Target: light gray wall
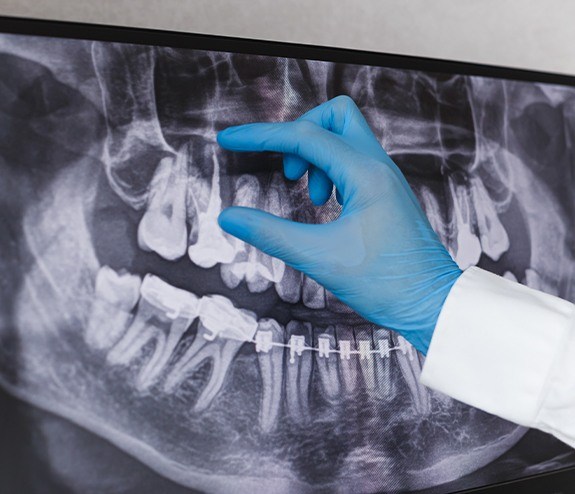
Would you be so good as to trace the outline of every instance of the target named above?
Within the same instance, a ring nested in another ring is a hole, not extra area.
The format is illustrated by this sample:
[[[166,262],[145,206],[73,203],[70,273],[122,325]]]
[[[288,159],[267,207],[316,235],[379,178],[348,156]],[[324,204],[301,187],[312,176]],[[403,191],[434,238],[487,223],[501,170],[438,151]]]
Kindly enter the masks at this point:
[[[345,2],[330,0],[102,0],[0,0],[0,14],[6,15],[124,25],[307,43],[484,63],[575,74],[575,0],[353,0]]]

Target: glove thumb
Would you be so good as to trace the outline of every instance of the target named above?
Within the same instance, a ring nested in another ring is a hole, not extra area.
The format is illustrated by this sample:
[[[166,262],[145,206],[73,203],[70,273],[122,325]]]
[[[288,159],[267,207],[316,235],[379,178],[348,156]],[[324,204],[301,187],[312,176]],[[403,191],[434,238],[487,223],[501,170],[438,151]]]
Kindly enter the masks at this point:
[[[254,246],[269,255],[280,259],[290,266],[302,271],[307,262],[307,258],[314,249],[309,247],[314,246],[317,234],[313,230],[314,225],[294,222],[256,209],[235,206],[226,209],[219,215],[218,222],[221,228],[228,233]]]

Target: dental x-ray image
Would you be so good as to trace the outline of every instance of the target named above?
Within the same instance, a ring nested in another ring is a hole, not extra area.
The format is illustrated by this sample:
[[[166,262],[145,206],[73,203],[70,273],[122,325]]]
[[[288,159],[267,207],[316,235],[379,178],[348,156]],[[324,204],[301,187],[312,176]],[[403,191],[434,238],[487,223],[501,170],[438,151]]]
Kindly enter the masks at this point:
[[[29,492],[112,493],[216,493],[409,492],[446,493],[575,465],[575,452],[551,437],[496,418],[422,386],[418,381],[424,360],[404,339],[359,317],[317,283],[223,232],[216,223],[220,210],[233,204],[260,208],[303,223],[334,220],[340,209],[334,197],[324,207],[314,207],[307,196],[305,180],[290,183],[283,176],[279,154],[231,153],[216,145],[217,131],[245,122],[290,120],[338,94],[353,97],[385,149],[405,173],[433,227],[462,269],[474,265],[575,302],[574,181],[575,88],[561,85],[257,55],[6,34],[0,37],[0,384],[6,401],[15,399],[29,429],[25,451],[14,443],[11,470],[41,463],[44,477],[26,480]]]

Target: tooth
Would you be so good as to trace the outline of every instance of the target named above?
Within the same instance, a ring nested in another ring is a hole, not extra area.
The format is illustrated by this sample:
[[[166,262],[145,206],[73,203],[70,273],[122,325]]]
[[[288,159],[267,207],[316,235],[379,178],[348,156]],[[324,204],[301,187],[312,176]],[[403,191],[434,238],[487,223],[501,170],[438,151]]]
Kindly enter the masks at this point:
[[[140,221],[138,228],[138,244],[141,249],[155,252],[165,259],[173,261],[185,255],[187,245],[186,204],[188,173],[188,157],[187,146],[183,146],[176,158],[170,157],[163,158],[158,165],[150,185],[146,211]]]
[[[366,390],[371,394],[376,388],[375,359],[375,354],[371,354],[374,349],[371,326],[364,327],[357,327],[354,329],[356,342],[359,353],[359,362]]]
[[[305,306],[309,308],[317,309],[321,309],[325,308],[326,302],[326,293],[325,289],[314,280],[304,275],[303,276],[303,291],[302,300]]]
[[[141,298],[133,321],[125,335],[112,349],[107,356],[107,361],[112,365],[127,365],[135,358],[150,341],[154,341],[155,345],[152,355],[140,372],[136,380],[136,388],[140,391],[146,390],[156,382],[164,367],[168,362],[180,339],[198,314],[198,300],[196,296],[183,290],[173,287],[154,275],[145,275],[140,290]]]
[[[393,346],[391,342],[390,333],[387,329],[379,328],[374,331],[373,336],[375,348],[378,352],[375,359],[375,372],[377,380],[377,391],[373,394],[383,400],[389,401],[394,398],[397,392],[395,373],[395,368],[392,364],[390,348]]]
[[[510,271],[506,271],[503,275],[503,278],[516,282],[518,281],[515,275]]]
[[[300,424],[308,423],[310,419],[309,408],[309,397],[312,366],[312,356],[309,350],[312,345],[312,333],[311,324],[307,322],[292,321],[286,326],[287,342],[289,346],[290,358],[285,364],[287,368],[286,377],[287,411],[293,422]]]
[[[290,201],[290,195],[286,186],[282,173],[274,173],[268,189],[266,197],[266,211],[277,216],[289,217],[292,209]],[[262,253],[262,256],[270,262],[270,271],[272,275],[271,281],[276,284],[282,280],[286,266],[284,262],[274,257],[268,256]]]
[[[131,317],[131,313],[138,300],[141,281],[139,276],[115,271],[107,266],[102,266],[98,272],[95,281],[95,293],[88,320],[85,337],[87,344],[94,349],[106,350],[113,346],[120,338],[124,332]]]
[[[262,431],[267,433],[274,429],[276,425],[280,411],[283,386],[284,364],[284,348],[281,346],[273,346],[273,343],[284,344],[284,332],[282,326],[272,319],[265,318],[259,321],[256,336],[256,348],[262,381],[262,394],[259,420]]]
[[[222,208],[220,193],[219,161],[214,150],[212,157],[213,163],[213,172],[211,184],[207,184],[205,179],[198,175],[198,171],[194,166],[191,170],[189,185],[190,196],[188,198],[188,207],[196,212],[194,227],[190,234],[190,241],[195,241],[188,248],[188,256],[193,263],[203,268],[211,268],[220,263],[231,263],[236,254],[235,242],[218,226],[217,218]]]
[[[454,247],[454,257],[460,268],[465,269],[477,263],[481,254],[481,244],[474,232],[474,223],[475,216],[470,196],[469,187],[463,174],[454,173],[448,176],[448,182],[450,190],[455,218],[455,227],[457,231],[457,236]]]
[[[394,351],[395,356],[405,382],[409,390],[413,400],[415,409],[420,415],[428,415],[431,410],[430,398],[428,390],[420,382],[421,368],[421,364],[415,350],[402,336],[396,334],[391,338],[397,348],[399,346],[399,350]]]
[[[329,291],[325,289],[325,294],[326,306],[329,310],[331,312],[348,314],[355,313],[350,307],[345,304]]]
[[[355,351],[356,347],[353,331],[348,327],[340,325],[336,325],[336,338],[338,343],[340,354],[339,368],[344,392],[347,396],[353,395],[359,388],[358,382],[357,355],[350,352]]]
[[[425,186],[420,186],[418,190],[422,205],[428,219],[433,229],[437,234],[439,238],[444,245],[448,245],[448,241],[449,237],[448,232],[448,227],[443,218],[442,211],[436,198],[429,188]]]
[[[506,231],[499,218],[493,202],[488,193],[483,183],[479,178],[470,177],[470,193],[476,216],[482,250],[492,259],[496,261],[508,250],[510,245],[509,238]]]
[[[238,242],[241,246],[234,259],[231,264],[224,264],[220,267],[222,279],[229,288],[235,288],[244,279],[250,292],[255,293],[260,293],[268,289],[275,278],[272,272],[272,265],[270,256],[265,258],[253,246]],[[260,186],[257,178],[251,175],[243,175],[237,179],[234,203],[236,206],[249,207],[258,207],[260,198]]]
[[[319,350],[315,354],[315,367],[317,370],[317,374],[321,387],[322,396],[329,402],[337,402],[340,397],[340,381],[338,367],[339,357],[337,353],[331,353],[336,351],[335,329],[332,325],[324,329],[314,329],[314,347]]]
[[[207,359],[211,359],[211,371],[209,380],[200,394],[194,406],[194,411],[199,412],[206,410],[222,388],[228,371],[235,356],[246,341],[252,341],[257,329],[257,323],[253,313],[236,308],[231,301],[220,295],[204,296],[200,301],[198,309],[200,321],[198,325],[198,331],[192,344],[177,362],[167,377],[163,387],[165,391],[172,392]]]
[[[302,289],[302,274],[287,265],[286,267],[281,281],[275,285],[276,292],[283,301],[294,304],[300,301]]]

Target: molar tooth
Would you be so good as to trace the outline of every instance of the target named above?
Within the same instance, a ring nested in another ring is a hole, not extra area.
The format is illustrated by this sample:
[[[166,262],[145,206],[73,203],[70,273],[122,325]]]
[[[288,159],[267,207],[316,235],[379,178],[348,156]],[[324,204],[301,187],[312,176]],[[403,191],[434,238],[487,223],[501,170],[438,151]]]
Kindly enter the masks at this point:
[[[303,295],[301,295],[302,289],[302,274],[289,266],[286,266],[283,276],[280,282],[275,285],[276,292],[283,301],[293,304],[298,303]]]
[[[500,220],[493,203],[481,179],[474,177],[470,177],[470,193],[475,212],[481,245],[483,252],[496,262],[502,255],[509,249],[510,243],[509,238],[505,229]]]
[[[222,209],[222,203],[220,195],[220,186],[219,163],[215,151],[212,152],[213,170],[211,185],[193,169],[190,175],[190,187],[189,208],[193,208],[196,212],[195,222],[197,226],[190,232],[190,242],[194,242],[188,248],[188,256],[193,263],[203,268],[211,268],[220,263],[231,263],[236,254],[236,242],[221,229],[217,222],[217,218]]]
[[[117,342],[125,331],[131,316],[131,312],[138,301],[141,282],[140,276],[115,271],[107,266],[102,266],[96,275],[94,300],[91,307],[85,334],[86,343],[92,348],[100,350],[108,350]]]
[[[394,352],[402,374],[410,392],[414,403],[415,409],[420,415],[428,415],[431,410],[431,406],[429,392],[420,382],[421,368],[421,363],[415,349],[400,335],[394,334],[392,338],[395,344],[399,349]]]
[[[326,290],[314,280],[310,278],[303,274],[303,282],[302,299],[305,306],[309,308],[317,309],[321,309],[325,308],[326,304]]]
[[[238,248],[233,260],[230,264],[223,264],[220,268],[222,278],[228,287],[233,288],[237,287],[242,280],[245,280],[250,292],[255,293],[261,293],[270,287],[275,278],[272,269],[271,258],[261,253],[251,245],[238,241]],[[260,195],[260,186],[257,178],[251,175],[242,175],[237,181],[234,202],[235,206],[248,207],[258,207]]]
[[[292,321],[286,326],[287,339],[290,349],[290,361],[286,362],[285,366],[287,367],[286,376],[287,411],[292,421],[298,424],[303,424],[309,422],[310,418],[309,407],[309,397],[312,366],[312,356],[310,351],[303,348],[311,346],[312,331],[311,324],[307,322]]]
[[[165,392],[172,392],[207,359],[211,359],[211,371],[209,380],[200,394],[194,406],[194,411],[199,412],[206,410],[211,404],[221,389],[234,358],[245,342],[252,340],[257,329],[257,322],[253,313],[234,307],[231,301],[220,295],[212,295],[201,298],[198,309],[199,317],[198,330],[193,342],[183,355],[176,363],[166,379],[164,386]]]
[[[185,254],[187,245],[186,202],[188,174],[187,169],[187,146],[184,146],[175,159],[171,157],[166,157],[161,160],[156,169],[150,185],[146,211],[140,221],[138,228],[138,244],[141,249],[155,252],[165,259],[174,261]]]
[[[455,259],[461,269],[465,269],[477,263],[481,254],[481,245],[479,240],[474,231],[474,224],[477,221],[470,196],[469,187],[463,173],[454,173],[448,176],[448,181],[456,223],[455,227],[457,236],[455,244],[453,247]]]
[[[137,356],[148,342],[153,340],[155,344],[152,356],[143,367],[136,380],[137,390],[144,391],[155,383],[171,356],[182,336],[198,314],[198,300],[196,296],[183,290],[173,287],[154,275],[146,275],[140,287],[141,298],[133,321],[125,335],[112,349],[107,356],[107,361],[112,365],[127,365]]]
[[[342,325],[336,325],[336,336],[340,352],[340,357],[339,368],[344,392],[347,397],[354,395],[358,389],[358,370],[357,368],[358,360],[356,355],[349,352],[356,349],[356,346],[353,331],[352,329]]]
[[[280,411],[281,405],[281,397],[283,389],[284,371],[284,348],[280,346],[273,346],[273,343],[284,343],[284,331],[281,325],[272,319],[263,318],[259,321],[256,336],[256,349],[262,381],[262,394],[259,421],[262,431],[266,433],[274,429],[276,425]]]
[[[372,336],[372,331],[371,326],[367,325],[368,326],[359,327],[354,329],[356,341],[359,352],[359,362],[366,390],[367,390],[371,395],[376,388],[375,359],[375,355],[371,353],[374,348]]]
[[[387,401],[393,399],[397,393],[396,379],[395,374],[395,368],[392,364],[390,349],[392,345],[390,339],[390,332],[382,327],[374,331],[373,336],[375,347],[378,351],[375,361],[375,372],[377,380],[377,392],[374,393],[374,396]]]
[[[338,368],[339,364],[339,357],[337,353],[329,353],[336,351],[335,327],[329,326],[324,329],[318,329],[314,328],[314,345],[319,351],[315,352],[315,367],[317,370],[317,374],[321,387],[322,394],[327,401],[332,403],[337,401],[340,397],[341,390],[340,387],[340,381]]]

